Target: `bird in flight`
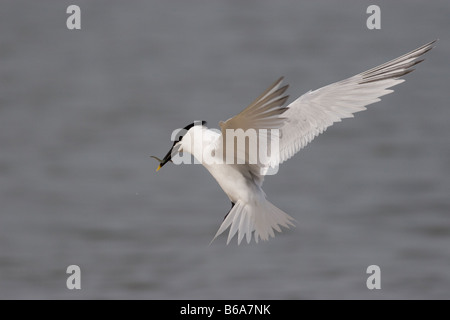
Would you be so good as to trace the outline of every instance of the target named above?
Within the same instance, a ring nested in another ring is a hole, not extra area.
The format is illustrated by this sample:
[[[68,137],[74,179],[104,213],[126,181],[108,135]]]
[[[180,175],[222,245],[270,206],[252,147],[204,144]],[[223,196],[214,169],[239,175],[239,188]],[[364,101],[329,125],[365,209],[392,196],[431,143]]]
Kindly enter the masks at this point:
[[[294,225],[294,219],[268,201],[262,187],[265,175],[274,173],[279,165],[290,158],[335,122],[352,117],[354,113],[365,110],[367,105],[380,101],[380,97],[393,92],[390,88],[403,82],[403,76],[413,71],[413,67],[424,60],[420,57],[433,48],[435,40],[397,58],[362,73],[304,94],[284,108],[288,96],[284,94],[289,86],[281,86],[283,78],[278,79],[246,108],[237,115],[220,124],[220,130],[207,128],[205,121],[192,123],[184,128],[175,138],[172,146],[163,160],[153,156],[159,163],[157,171],[168,162],[173,161],[182,154],[190,154],[205,167],[216,180],[231,201],[232,206],[213,239],[229,228],[227,243],[238,233],[238,245],[245,238],[248,243],[254,238],[255,242],[276,236],[274,231],[282,232],[281,227],[288,228]],[[239,144],[241,136],[244,142]]]

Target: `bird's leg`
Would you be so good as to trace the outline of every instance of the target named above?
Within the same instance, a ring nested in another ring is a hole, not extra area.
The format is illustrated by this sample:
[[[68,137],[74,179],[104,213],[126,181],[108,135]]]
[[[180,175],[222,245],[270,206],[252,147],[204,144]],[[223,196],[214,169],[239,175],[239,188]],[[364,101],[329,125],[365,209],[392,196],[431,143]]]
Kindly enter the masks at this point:
[[[235,205],[235,203],[233,202],[231,202],[232,206],[226,215],[225,214],[224,221],[226,219],[228,215],[231,211]]]

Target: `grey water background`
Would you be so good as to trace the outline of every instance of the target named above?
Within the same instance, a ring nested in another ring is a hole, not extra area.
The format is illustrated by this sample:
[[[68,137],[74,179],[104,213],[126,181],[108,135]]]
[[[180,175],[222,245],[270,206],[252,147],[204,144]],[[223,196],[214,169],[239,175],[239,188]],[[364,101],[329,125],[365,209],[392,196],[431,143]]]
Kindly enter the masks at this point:
[[[449,104],[450,6],[447,1],[376,1],[381,8],[381,30],[370,31],[366,27],[368,1],[165,1],[33,1],[13,0],[0,3],[0,298],[27,299],[119,299],[416,299],[450,299],[450,108]],[[211,127],[240,111],[278,77],[284,74],[292,100],[303,93],[360,72],[400,55],[436,38],[441,38],[437,46],[396,91],[362,113],[335,125],[280,168],[279,175],[266,177],[265,189],[270,201],[297,219],[297,226],[266,243],[225,246],[225,236],[208,246],[231,204],[207,171],[199,165],[167,166],[155,174],[157,164],[149,155],[163,156],[170,146],[171,131],[195,120],[207,120]],[[82,289],[71,291],[66,288],[66,267],[73,264],[82,267]],[[81,6],[81,31],[69,31],[66,27],[66,7],[72,3]],[[366,286],[368,265],[380,265],[382,290],[369,291]]]

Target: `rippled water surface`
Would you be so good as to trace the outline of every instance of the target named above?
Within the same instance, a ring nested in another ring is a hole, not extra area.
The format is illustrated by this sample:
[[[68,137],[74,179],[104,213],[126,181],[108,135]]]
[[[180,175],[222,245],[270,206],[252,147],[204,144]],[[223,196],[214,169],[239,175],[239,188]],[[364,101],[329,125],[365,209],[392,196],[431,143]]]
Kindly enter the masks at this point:
[[[295,1],[76,1],[82,11],[82,29],[74,32],[66,29],[66,9],[70,1],[16,1],[0,3],[0,298],[251,299],[383,299],[450,298],[450,113],[449,100],[450,6],[444,1],[380,1],[382,30],[369,31],[366,27],[368,1],[316,1],[305,4]],[[305,92],[357,73],[402,54],[438,37],[439,44],[396,91],[354,118],[337,124],[283,166],[278,175],[266,178],[265,190],[272,202],[298,220],[297,227],[264,244],[226,245],[224,236],[208,246],[230,206],[226,196],[205,169],[197,165],[167,165],[156,175],[156,162],[149,155],[163,156],[169,150],[171,131],[195,120],[207,120],[211,127],[240,111],[278,77],[285,75],[292,99]],[[70,291],[66,288],[66,266],[78,264],[82,271],[82,290]],[[367,266],[375,264],[381,267],[382,290],[370,291],[366,288]]]

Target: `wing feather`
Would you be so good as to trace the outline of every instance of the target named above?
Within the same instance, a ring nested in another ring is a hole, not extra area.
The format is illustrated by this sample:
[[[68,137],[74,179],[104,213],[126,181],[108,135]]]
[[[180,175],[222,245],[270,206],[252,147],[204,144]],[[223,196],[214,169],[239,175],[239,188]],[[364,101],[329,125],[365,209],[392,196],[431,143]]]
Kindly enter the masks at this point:
[[[379,101],[381,97],[394,91],[390,88],[405,81],[401,77],[413,71],[415,66],[425,59],[418,59],[433,48],[435,40],[397,58],[361,73],[340,81],[306,93],[298,98],[286,107],[283,107],[289,97],[283,94],[287,91],[288,85],[281,87],[283,76],[276,81],[247,107],[237,115],[220,124],[222,134],[218,142],[222,146],[226,145],[226,129],[233,129],[254,129],[258,131],[262,129],[280,129],[279,153],[271,153],[269,167],[275,167],[287,160],[313,140],[316,136],[322,133],[331,125],[344,119],[353,117],[356,112],[366,110],[366,106]],[[263,175],[267,173],[267,164],[251,164],[245,162],[248,172],[262,184]],[[244,154],[248,160],[248,150]]]
[[[390,88],[405,81],[401,77],[413,71],[413,67],[425,59],[417,59],[432,49],[434,44],[435,40],[397,58],[359,74],[346,79],[306,93],[287,106],[288,110],[282,115],[287,119],[281,130],[280,153],[278,158],[273,158],[271,162],[272,167],[287,160],[313,140],[316,136],[323,132],[334,123],[341,121],[341,119],[353,117],[354,113],[365,110],[367,105],[380,101],[380,97],[393,92]]]

